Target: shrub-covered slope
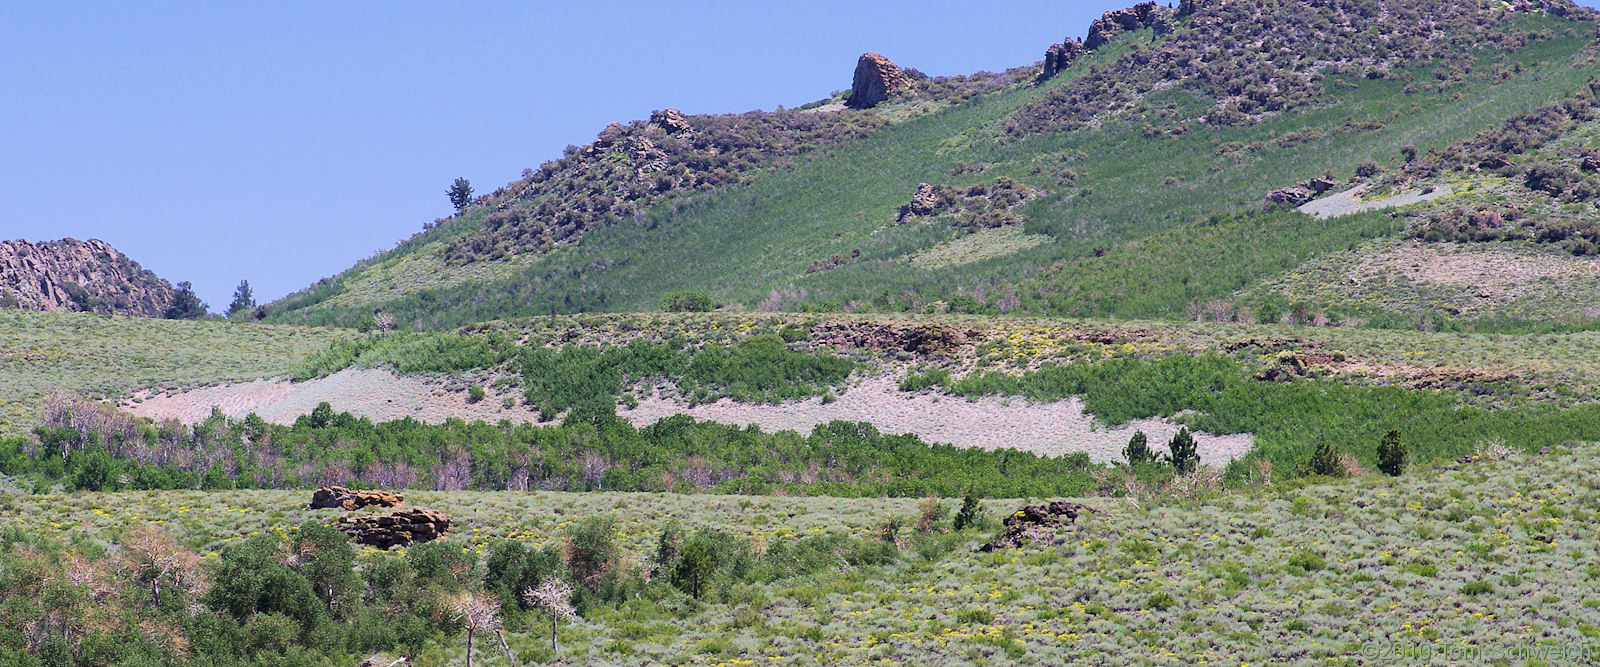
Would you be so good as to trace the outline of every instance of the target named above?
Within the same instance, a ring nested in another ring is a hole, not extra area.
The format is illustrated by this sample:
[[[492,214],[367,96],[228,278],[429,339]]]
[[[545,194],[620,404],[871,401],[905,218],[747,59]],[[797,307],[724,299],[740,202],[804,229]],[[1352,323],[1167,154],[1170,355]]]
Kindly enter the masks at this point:
[[[1147,22],[1112,14],[1051,78],[1025,67],[1005,74],[925,80],[880,107],[859,111],[836,104],[765,114],[689,117],[663,112],[646,121],[609,126],[599,138],[482,199],[477,206],[346,272],[272,305],[273,317],[283,321],[355,325],[380,308],[408,327],[438,328],[514,315],[652,309],[671,290],[699,290],[734,308],[1005,312],[1181,318],[1306,261],[1414,228],[1374,215],[1316,221],[1294,212],[1260,213],[1266,193],[1325,176],[1331,188],[1426,186],[1461,173],[1445,159],[1490,131],[1510,151],[1541,130],[1516,118],[1555,103],[1588,104],[1595,29],[1588,11],[1559,3],[1482,3],[1282,2],[1187,3],[1183,12],[1147,7]],[[1578,157],[1561,169],[1543,169],[1533,183],[1570,199],[1583,189]],[[924,191],[958,203],[911,215]],[[1004,203],[986,199],[998,187]]]

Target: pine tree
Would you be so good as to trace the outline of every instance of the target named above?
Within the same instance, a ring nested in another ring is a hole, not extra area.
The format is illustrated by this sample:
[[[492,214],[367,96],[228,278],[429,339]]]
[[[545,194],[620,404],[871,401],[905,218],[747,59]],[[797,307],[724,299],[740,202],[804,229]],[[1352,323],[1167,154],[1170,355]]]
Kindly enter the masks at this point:
[[[1381,471],[1391,476],[1400,476],[1406,467],[1408,451],[1399,430],[1390,429],[1382,438],[1377,448],[1378,466]]]
[[[463,211],[471,205],[473,190],[468,180],[464,178],[458,177],[447,191],[449,197],[452,204],[458,212]]]
[[[1333,477],[1341,477],[1344,473],[1344,469],[1340,462],[1338,450],[1329,442],[1324,441],[1319,443],[1307,465],[1307,470],[1309,474]]]
[[[228,309],[227,314],[231,317],[241,312],[255,307],[256,303],[254,299],[252,290],[247,280],[241,280],[234,294],[233,299]]]
[[[190,282],[185,281],[177,284],[175,293],[163,316],[167,319],[198,319],[207,315],[207,305],[200,300],[194,293]]]
[[[1125,459],[1130,466],[1142,463],[1149,463],[1156,460],[1156,454],[1149,448],[1146,434],[1138,430],[1131,438],[1127,446],[1122,452]]]
[[[1169,452],[1167,459],[1172,464],[1179,475],[1186,475],[1197,469],[1200,461],[1196,442],[1187,428],[1182,428],[1168,444]]]
[[[969,490],[963,500],[963,504],[954,519],[953,528],[957,531],[976,526],[980,523],[983,510],[981,502],[973,490]]]

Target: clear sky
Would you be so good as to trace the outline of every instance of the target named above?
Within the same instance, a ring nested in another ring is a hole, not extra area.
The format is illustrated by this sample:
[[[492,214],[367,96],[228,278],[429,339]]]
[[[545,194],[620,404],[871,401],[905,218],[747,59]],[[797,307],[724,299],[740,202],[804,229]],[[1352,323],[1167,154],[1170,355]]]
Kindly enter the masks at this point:
[[[870,50],[934,76],[1003,69],[1038,61],[1051,43],[1084,35],[1092,18],[1133,1],[868,2],[827,0],[807,2],[410,2],[136,3],[9,0],[0,9],[0,239],[101,238],[174,283],[188,279],[215,311],[225,308],[239,279],[248,279],[262,302],[284,295],[390,246],[451,211],[444,189],[459,175],[486,193],[575,144],[586,144],[609,122],[646,118],[652,109],[675,107],[689,113],[720,113],[801,105],[848,87],[857,55]]]

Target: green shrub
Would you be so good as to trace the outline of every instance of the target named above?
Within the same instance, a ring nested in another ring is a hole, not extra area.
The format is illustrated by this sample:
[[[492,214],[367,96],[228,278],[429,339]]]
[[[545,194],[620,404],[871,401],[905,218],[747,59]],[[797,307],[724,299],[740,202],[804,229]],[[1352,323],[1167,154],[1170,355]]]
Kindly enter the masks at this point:
[[[1303,549],[1289,556],[1287,563],[1288,565],[1300,568],[1308,572],[1312,572],[1326,569],[1326,563],[1321,555],[1309,549]]]
[[[966,624],[988,624],[992,622],[994,618],[993,612],[987,609],[972,607],[968,607],[957,612],[955,620],[959,623]]]
[[[1400,476],[1403,472],[1407,462],[1407,449],[1400,431],[1396,429],[1391,429],[1384,434],[1377,448],[1378,467],[1384,473],[1390,476]]]
[[[697,291],[672,291],[663,296],[660,303],[661,310],[667,312],[708,312],[716,309],[716,304],[708,295]]]
[[[1149,596],[1146,601],[1147,608],[1159,611],[1164,611],[1170,608],[1176,604],[1176,600],[1171,594],[1164,592],[1159,592]]]
[[[1460,590],[1463,595],[1475,596],[1494,592],[1494,587],[1488,581],[1474,581],[1464,584]]]
[[[486,395],[485,389],[481,385],[475,384],[468,387],[468,397],[470,403],[476,403],[485,399]]]

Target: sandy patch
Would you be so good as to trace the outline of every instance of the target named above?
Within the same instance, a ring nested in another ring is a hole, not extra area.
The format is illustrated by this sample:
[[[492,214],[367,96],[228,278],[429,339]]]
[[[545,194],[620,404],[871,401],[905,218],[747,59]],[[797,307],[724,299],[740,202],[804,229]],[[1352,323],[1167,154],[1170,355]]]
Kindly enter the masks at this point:
[[[1135,430],[1143,430],[1159,450],[1180,427],[1163,419],[1144,420],[1113,428],[1096,423],[1078,398],[1050,403],[1030,404],[1024,400],[989,397],[973,400],[930,393],[910,394],[899,392],[895,377],[871,377],[839,393],[837,400],[824,404],[820,398],[780,405],[742,404],[727,400],[691,407],[672,399],[654,396],[641,400],[635,409],[619,408],[619,414],[641,427],[668,416],[686,414],[698,419],[741,425],[754,424],[769,432],[792,430],[807,432],[814,426],[836,420],[869,422],[887,434],[914,434],[926,441],[987,449],[1010,448],[1053,456],[1082,450],[1097,462],[1115,461]],[[235,419],[254,412],[272,423],[288,424],[326,400],[337,410],[380,421],[410,417],[433,424],[455,416],[466,420],[537,422],[537,412],[521,405],[503,409],[500,396],[492,393],[482,402],[469,403],[464,392],[446,391],[439,383],[416,377],[398,377],[384,370],[348,369],[327,378],[300,383],[265,380],[229,386],[205,388],[170,396],[152,396],[126,407],[135,414],[160,419],[172,418],[191,423],[209,417],[213,405]],[[1219,436],[1196,434],[1203,463],[1219,464],[1244,455],[1254,446],[1249,434]]]
[[[1447,186],[1439,186],[1430,192],[1417,191],[1381,198],[1369,200],[1361,199],[1368,189],[1364,185],[1309,202],[1300,206],[1298,210],[1312,216],[1325,219],[1369,211],[1403,206],[1431,200],[1449,195],[1453,191]]]

